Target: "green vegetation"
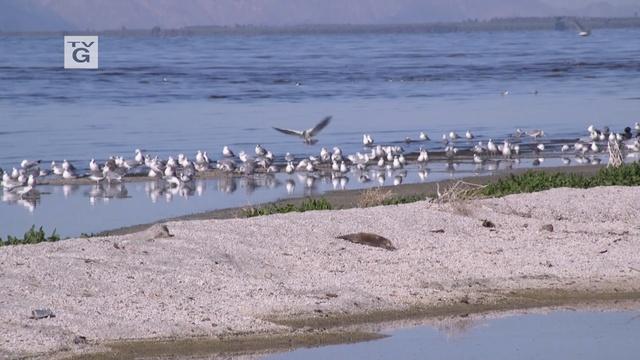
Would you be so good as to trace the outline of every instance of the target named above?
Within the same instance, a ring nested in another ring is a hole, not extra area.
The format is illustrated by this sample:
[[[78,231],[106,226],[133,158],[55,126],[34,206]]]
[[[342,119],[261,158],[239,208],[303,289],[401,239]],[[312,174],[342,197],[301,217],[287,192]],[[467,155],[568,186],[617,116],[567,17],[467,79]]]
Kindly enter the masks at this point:
[[[409,195],[405,196],[394,196],[389,198],[382,201],[382,205],[395,205],[406,204],[424,200],[426,199],[426,195]]]
[[[6,241],[0,238],[0,247],[5,246],[11,245],[34,244],[44,242],[55,242],[60,240],[60,236],[56,234],[55,228],[51,235],[47,237],[42,227],[40,227],[37,231],[34,224],[24,235],[22,238],[12,236],[8,236]]]
[[[599,186],[636,186],[640,185],[640,163],[634,163],[621,166],[617,168],[603,168],[595,176],[586,176],[568,173],[551,173],[540,171],[529,171],[521,175],[512,175],[508,178],[499,180],[490,184],[478,190],[479,194],[484,196],[497,197],[503,196],[511,194],[536,192],[559,187],[582,188],[589,188]]]
[[[282,213],[297,212],[301,212],[317,210],[330,210],[334,207],[327,200],[323,198],[317,199],[306,199],[299,205],[295,205],[290,203],[284,204],[270,204],[260,208],[255,208],[253,207],[243,210],[244,217],[252,217]]]

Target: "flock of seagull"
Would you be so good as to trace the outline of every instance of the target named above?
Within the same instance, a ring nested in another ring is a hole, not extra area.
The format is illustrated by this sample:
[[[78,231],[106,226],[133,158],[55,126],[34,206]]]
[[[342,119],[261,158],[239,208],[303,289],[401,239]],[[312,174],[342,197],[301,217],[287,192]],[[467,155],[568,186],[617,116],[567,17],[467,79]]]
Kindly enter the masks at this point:
[[[420,165],[430,162],[430,153],[422,146],[416,154],[406,154],[402,146],[376,144],[371,134],[362,134],[363,151],[345,155],[339,146],[330,149],[323,147],[318,154],[299,159],[287,151],[283,158],[284,162],[276,163],[276,156],[260,144],[256,145],[252,154],[241,151],[237,154],[228,146],[224,146],[220,158],[214,162],[205,151],[198,150],[193,160],[182,154],[163,160],[137,149],[129,160],[121,156],[111,156],[102,165],[94,159],[89,160],[88,171],[79,171],[68,159],[61,162],[52,161],[48,170],[44,168],[41,161],[25,160],[8,172],[1,170],[3,191],[22,199],[39,195],[36,189],[37,179],[47,177],[59,177],[66,180],[86,178],[98,184],[103,183],[122,182],[127,175],[143,175],[159,180],[167,188],[179,188],[190,183],[200,174],[216,169],[222,173],[246,175],[283,172],[290,174],[300,172],[308,174],[319,172],[328,173],[338,182],[354,169],[360,172],[360,182],[370,181],[365,171],[370,168],[392,171],[403,169],[408,162],[407,156]],[[444,159],[450,162],[460,155],[458,145],[466,144],[465,152],[472,157],[473,163],[480,164],[497,159],[517,159],[521,152],[522,138],[532,138],[532,143],[527,145],[534,153],[539,154],[545,151],[545,144],[539,140],[546,134],[538,129],[527,131],[517,130],[501,141],[488,140],[486,144],[481,141],[475,142],[476,136],[468,129],[462,136],[454,131],[442,135]],[[613,132],[607,127],[598,130],[592,125],[587,128],[588,135],[571,144],[563,144],[559,150],[563,153],[574,153],[578,156],[600,153],[607,150],[607,145],[614,141],[626,152],[640,153],[640,123],[636,122],[633,128],[627,127],[621,132]],[[331,117],[326,117],[311,129],[303,130],[273,128],[279,132],[301,138],[305,144],[315,144],[317,134],[330,123]],[[427,133],[420,132],[416,141],[405,137],[404,143],[432,141]],[[403,180],[395,178],[393,184],[398,185]]]

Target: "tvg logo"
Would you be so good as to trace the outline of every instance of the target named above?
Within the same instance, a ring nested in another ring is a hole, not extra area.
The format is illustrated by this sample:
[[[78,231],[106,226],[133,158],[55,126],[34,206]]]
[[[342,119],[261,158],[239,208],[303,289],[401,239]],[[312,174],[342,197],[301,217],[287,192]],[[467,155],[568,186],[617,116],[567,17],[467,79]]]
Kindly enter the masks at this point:
[[[64,69],[98,69],[98,36],[64,36]]]

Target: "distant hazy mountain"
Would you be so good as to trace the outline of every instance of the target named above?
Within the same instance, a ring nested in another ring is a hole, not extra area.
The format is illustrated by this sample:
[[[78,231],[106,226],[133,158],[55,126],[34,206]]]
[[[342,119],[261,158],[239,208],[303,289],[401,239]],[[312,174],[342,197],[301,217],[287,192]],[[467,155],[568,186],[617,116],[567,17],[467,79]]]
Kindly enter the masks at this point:
[[[0,0],[0,30],[7,31],[51,30],[97,30],[126,28],[141,29],[157,26],[164,28],[176,28],[195,25],[225,25],[246,24],[261,25],[410,23],[480,19],[499,17],[569,15],[608,16],[633,16],[634,12],[640,10],[640,4],[623,5],[628,0],[614,0],[595,2],[570,0],[349,0]]]
[[[34,4],[29,0],[20,1],[14,0],[0,0],[0,31],[35,31],[59,29],[75,28],[76,25],[68,22],[54,12],[40,4]]]

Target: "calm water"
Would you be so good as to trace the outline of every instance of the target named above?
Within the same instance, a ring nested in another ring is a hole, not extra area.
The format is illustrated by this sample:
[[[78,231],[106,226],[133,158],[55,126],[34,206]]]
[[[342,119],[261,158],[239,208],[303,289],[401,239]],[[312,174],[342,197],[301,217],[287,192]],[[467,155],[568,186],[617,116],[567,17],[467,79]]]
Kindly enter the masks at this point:
[[[302,359],[366,359],[371,360],[394,359],[447,359],[452,360],[463,359],[467,360],[476,359],[506,360],[519,359],[569,359],[596,360],[605,359],[628,360],[637,359],[640,352],[640,316],[638,312],[589,312],[560,311],[549,314],[527,314],[483,321],[479,322],[462,318],[433,325],[400,330],[389,333],[390,337],[384,339],[363,343],[344,345],[336,345],[310,349],[301,349],[286,353],[271,355],[264,358],[269,360]]]
[[[0,38],[0,167],[8,169],[25,159],[58,160],[67,159],[84,168],[90,158],[104,159],[111,155],[132,156],[135,147],[163,157],[183,152],[191,156],[201,148],[217,159],[223,145],[250,152],[259,142],[279,156],[288,151],[300,156],[318,153],[320,148],[341,145],[346,153],[361,150],[361,133],[370,132],[378,144],[400,144],[406,136],[416,139],[420,130],[437,140],[443,132],[472,130],[482,140],[504,138],[516,128],[543,128],[550,139],[576,140],[590,123],[618,130],[640,120],[640,45],[640,30],[601,30],[584,39],[571,32],[530,32],[421,34],[240,36],[154,38],[134,37],[100,37],[100,71],[66,71],[62,69],[62,36]],[[109,205],[94,217],[97,207],[87,200],[85,187],[60,198],[61,190],[48,189],[35,208],[4,194],[0,209],[0,235],[24,232],[24,227],[34,223],[69,234],[97,231],[191,212],[260,202],[289,195],[283,186],[273,191],[207,193],[199,203],[196,196],[180,207],[175,200],[170,206],[151,202],[137,186],[127,184],[127,197],[110,197]],[[333,122],[320,135],[318,144],[311,146],[271,130],[271,126],[307,128],[326,115],[333,115]],[[443,148],[440,141],[404,146],[410,152],[423,145],[432,150]],[[80,232],[72,214],[83,214],[87,219]],[[346,188],[353,188],[359,182],[353,177]],[[405,181],[418,181],[415,172]],[[215,182],[206,185],[206,189],[217,189]]]

